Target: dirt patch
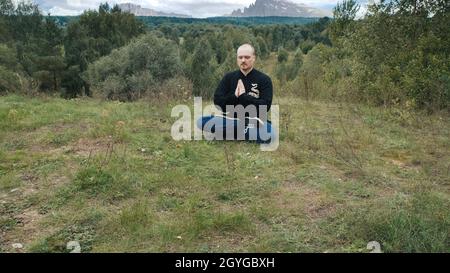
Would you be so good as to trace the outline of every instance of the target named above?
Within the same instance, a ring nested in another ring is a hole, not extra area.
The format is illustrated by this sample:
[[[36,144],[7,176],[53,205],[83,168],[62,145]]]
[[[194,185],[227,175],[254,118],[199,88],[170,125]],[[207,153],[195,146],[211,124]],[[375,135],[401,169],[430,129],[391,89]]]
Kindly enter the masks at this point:
[[[318,190],[307,186],[298,182],[284,182],[279,190],[275,193],[273,202],[274,206],[290,216],[297,216],[301,217],[306,215],[309,219],[316,219],[325,217],[331,214],[335,211],[335,207],[333,204],[325,202],[325,199],[322,193]]]
[[[4,219],[10,219],[13,224],[12,228],[3,230],[0,237],[0,245],[2,250],[8,252],[26,252],[32,242],[41,237],[43,232],[47,233],[48,229],[43,230],[39,228],[39,222],[45,217],[45,213],[41,213],[38,205],[29,206],[27,203],[30,197],[33,198],[43,187],[50,191],[65,183],[69,180],[66,176],[53,175],[45,179],[51,183],[47,185],[43,180],[30,173],[23,173],[20,177],[24,182],[22,186],[0,195],[0,204],[3,208],[2,215]],[[14,248],[12,244],[21,244],[23,248]]]
[[[336,211],[336,207],[334,204],[328,203],[321,201],[317,201],[319,202],[312,202],[307,205],[304,210],[310,219],[318,219],[325,218],[331,215]]]
[[[34,240],[38,238],[41,231],[38,224],[43,217],[38,211],[30,208],[13,217],[16,223],[15,228],[9,232],[3,232],[2,236],[3,238],[1,242],[3,250],[7,252],[15,252],[19,253],[26,252],[26,250]],[[14,248],[12,244],[20,244],[24,247],[20,248]]]
[[[102,138],[96,139],[82,138],[75,141],[68,145],[55,148],[49,145],[44,146],[42,145],[33,145],[30,150],[31,152],[38,153],[45,153],[52,156],[58,156],[64,154],[75,154],[75,155],[88,158],[88,157],[100,154],[107,154],[112,152],[117,146],[114,141],[111,137],[107,138]]]
[[[302,204],[305,200],[304,193],[303,193],[300,185],[296,185],[292,183],[284,183],[278,191],[274,195],[273,205],[278,209],[284,213],[291,215],[297,215],[301,212]]]
[[[69,129],[73,129],[75,128],[81,131],[85,131],[89,129],[89,126],[86,124],[55,124],[50,126],[49,125],[49,130],[56,133],[61,133]]]
[[[305,216],[311,219],[318,219],[326,217],[334,212],[335,208],[334,204],[325,201],[326,199],[322,193],[316,189],[311,188],[298,182],[285,182],[282,187],[275,201],[276,206],[291,216]]]
[[[113,140],[110,136],[109,138],[91,139],[83,138],[78,140],[77,142],[70,146],[70,150],[74,153],[80,156],[87,157],[97,154],[101,153],[105,153],[114,148],[114,142]]]
[[[420,163],[414,162],[404,161],[396,159],[387,159],[387,161],[396,166],[402,169],[409,170],[413,170],[417,172],[419,172],[421,168]]]
[[[207,245],[209,250],[215,252],[245,252],[246,249],[248,249],[248,246],[254,244],[255,238],[253,235],[249,234],[230,233],[224,234],[213,233],[213,234],[208,235],[203,238],[204,245]]]
[[[24,134],[24,139],[30,140],[30,142],[28,150],[33,153],[48,152],[54,154],[60,152],[64,152],[68,149],[67,146],[62,146],[57,143],[49,143],[52,141],[48,139],[47,140],[46,136],[52,134],[56,136],[63,134],[66,130],[73,130],[75,129],[80,132],[86,132],[90,127],[86,124],[53,124],[38,128],[35,130]],[[56,148],[55,146],[60,146]]]

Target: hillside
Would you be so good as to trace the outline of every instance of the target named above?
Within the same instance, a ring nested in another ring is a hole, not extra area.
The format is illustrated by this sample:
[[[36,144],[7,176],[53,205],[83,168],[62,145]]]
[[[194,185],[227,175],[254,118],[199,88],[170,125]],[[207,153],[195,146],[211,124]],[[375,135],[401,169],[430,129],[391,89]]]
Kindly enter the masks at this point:
[[[326,11],[322,10],[302,4],[297,4],[287,0],[257,0],[248,7],[244,8],[243,11],[240,9],[236,10],[231,13],[231,16],[238,17],[260,17],[273,16],[296,17],[319,17],[332,16],[331,12]]]
[[[14,95],[0,97],[0,229],[1,235],[0,250],[7,252],[65,252],[67,242],[74,240],[79,241],[83,252],[367,252],[366,245],[371,240],[380,241],[384,252],[448,252],[449,200],[448,176],[450,120],[444,115],[425,116],[363,106],[305,101],[292,97],[284,97],[277,93],[274,103],[279,104],[281,111],[281,144],[276,152],[261,152],[258,145],[244,143],[196,141],[175,143],[170,136],[172,106],[180,103],[192,106],[193,100],[166,101],[162,103],[146,101],[131,103],[105,102],[89,99],[65,100],[51,97],[31,98]],[[11,248],[16,242],[24,246],[20,249]]]

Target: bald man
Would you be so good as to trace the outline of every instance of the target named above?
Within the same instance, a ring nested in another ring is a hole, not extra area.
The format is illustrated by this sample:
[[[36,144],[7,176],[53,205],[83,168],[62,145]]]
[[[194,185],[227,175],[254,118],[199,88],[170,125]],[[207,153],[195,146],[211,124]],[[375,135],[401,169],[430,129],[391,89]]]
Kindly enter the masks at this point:
[[[237,64],[240,69],[232,72],[225,75],[219,84],[214,95],[214,102],[223,112],[227,112],[227,106],[235,106],[242,105],[244,108],[253,104],[256,108],[256,114],[252,116],[246,115],[246,120],[242,121],[237,118],[228,114],[228,119],[224,117],[212,116],[202,117],[198,122],[198,127],[203,130],[213,133],[225,133],[226,128],[230,128],[230,122],[234,123],[234,137],[236,138],[236,131],[243,127],[246,140],[255,140],[259,143],[269,142],[271,137],[263,137],[263,135],[272,134],[271,122],[267,120],[266,112],[270,110],[273,94],[273,87],[270,77],[254,68],[254,64],[256,60],[255,48],[249,44],[242,44],[237,51]],[[253,126],[249,125],[249,120],[257,118],[258,122]],[[205,125],[209,122],[215,126],[205,128]],[[259,111],[265,107],[266,111]],[[218,121],[221,117],[223,122]]]

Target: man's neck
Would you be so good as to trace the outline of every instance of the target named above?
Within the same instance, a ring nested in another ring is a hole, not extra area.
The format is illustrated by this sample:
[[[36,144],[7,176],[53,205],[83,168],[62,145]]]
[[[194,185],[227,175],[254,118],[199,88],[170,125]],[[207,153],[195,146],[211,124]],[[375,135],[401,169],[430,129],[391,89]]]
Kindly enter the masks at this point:
[[[253,70],[253,66],[252,68],[246,71],[245,71],[241,69],[241,72],[246,76]]]

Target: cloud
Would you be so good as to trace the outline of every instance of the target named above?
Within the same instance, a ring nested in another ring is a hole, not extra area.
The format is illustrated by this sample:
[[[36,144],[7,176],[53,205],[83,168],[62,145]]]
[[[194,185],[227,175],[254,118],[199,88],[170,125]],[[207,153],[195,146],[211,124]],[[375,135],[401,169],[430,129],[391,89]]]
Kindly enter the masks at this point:
[[[74,16],[79,15],[79,11],[77,10],[67,9],[60,7],[54,6],[56,7],[52,7],[47,10],[46,11],[52,15],[69,16]]]

